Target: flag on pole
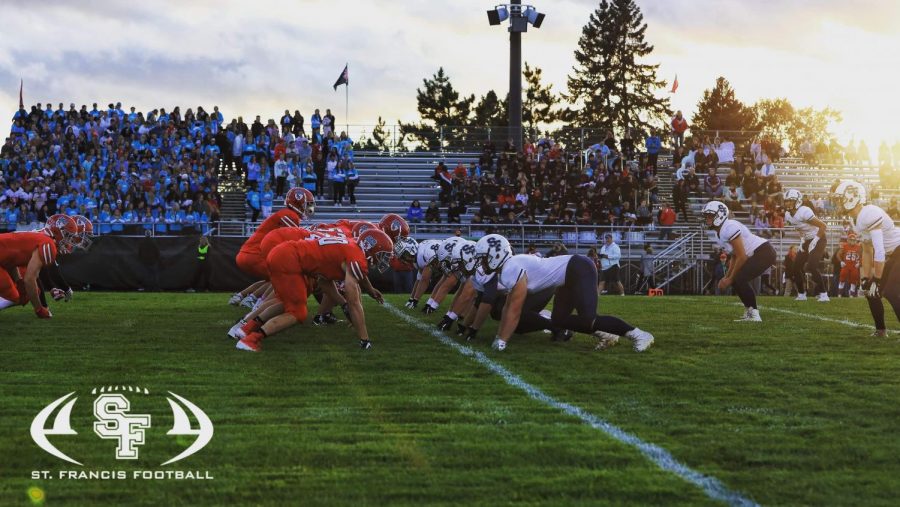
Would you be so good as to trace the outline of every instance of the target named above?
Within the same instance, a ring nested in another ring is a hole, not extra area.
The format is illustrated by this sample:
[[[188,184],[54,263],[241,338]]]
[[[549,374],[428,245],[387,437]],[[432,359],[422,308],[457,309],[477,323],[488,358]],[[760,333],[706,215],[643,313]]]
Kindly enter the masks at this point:
[[[23,80],[20,79],[20,83],[19,102],[19,110],[24,109],[23,92]]]
[[[335,92],[337,87],[343,84],[347,86],[349,82],[348,73],[348,65],[345,65],[345,67],[333,86]]]
[[[677,90],[679,85],[678,82],[677,74],[676,73],[675,77],[672,87],[669,93],[675,93]]]

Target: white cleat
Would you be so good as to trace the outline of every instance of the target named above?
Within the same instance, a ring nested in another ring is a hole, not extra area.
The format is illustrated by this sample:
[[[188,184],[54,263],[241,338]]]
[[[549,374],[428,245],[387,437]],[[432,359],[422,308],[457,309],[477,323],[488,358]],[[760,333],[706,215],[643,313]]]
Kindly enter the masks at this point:
[[[241,301],[243,298],[240,292],[235,292],[231,297],[228,302],[229,305],[235,306],[239,305]]]
[[[817,301],[820,302],[829,302],[830,300],[827,294],[828,293],[820,293],[817,297]]]
[[[793,299],[796,301],[806,301],[807,299],[807,297],[805,293],[801,293],[795,298]]]
[[[228,336],[236,340],[240,340],[244,338],[245,334],[241,328],[245,322],[242,320],[232,326],[228,332]]]
[[[748,311],[743,318],[735,320],[737,322],[762,322],[762,320],[758,309],[748,309]]]
[[[601,331],[599,330],[592,333],[598,339],[598,343],[594,350],[605,350],[617,344],[619,340],[619,336],[614,334]]]
[[[254,295],[250,294],[243,299],[240,304],[241,306],[252,309],[256,301],[256,297]]]
[[[492,349],[499,351],[504,351],[508,343],[498,338],[497,337],[492,344]]]
[[[649,333],[638,328],[633,329],[624,335],[632,340],[633,347],[636,352],[642,352],[648,349],[654,343],[654,337]]]
[[[749,317],[751,313],[751,308],[747,307],[749,308],[745,308],[745,310],[741,317],[737,319],[734,319],[734,322],[740,322],[748,320]]]

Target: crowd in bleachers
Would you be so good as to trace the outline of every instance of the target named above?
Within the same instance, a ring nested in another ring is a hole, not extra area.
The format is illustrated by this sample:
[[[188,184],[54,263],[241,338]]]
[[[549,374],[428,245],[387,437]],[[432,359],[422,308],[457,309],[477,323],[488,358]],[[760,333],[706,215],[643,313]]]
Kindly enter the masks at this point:
[[[472,223],[497,224],[519,224],[646,225],[653,221],[653,206],[659,203],[655,161],[642,167],[634,142],[630,137],[617,141],[610,131],[604,141],[592,147],[583,157],[581,152],[568,152],[559,144],[548,138],[528,142],[519,150],[510,142],[500,150],[492,143],[486,143],[479,160],[468,165],[460,164],[450,167],[441,162],[436,166],[433,177],[440,187],[439,203],[447,208],[446,222],[458,223],[467,210],[473,210]],[[426,221],[442,221],[437,212],[437,203],[433,203],[424,214]],[[419,206],[410,206],[407,217],[414,222],[421,219]]]
[[[353,163],[353,141],[346,132],[336,133],[335,118],[328,108],[323,116],[317,108],[310,118],[307,132],[305,119],[297,109],[292,115],[287,109],[277,124],[272,118],[264,125],[258,115],[249,127],[241,117],[233,119],[216,138],[227,170],[233,170],[243,178],[247,188],[247,203],[254,221],[271,213],[273,199],[284,196],[291,187],[303,186],[325,201],[329,200],[340,207],[346,197],[350,205],[356,204],[355,188],[360,179]]]
[[[200,107],[182,112],[178,107],[168,111],[161,108],[143,114],[132,107],[126,112],[119,103],[103,108],[71,105],[66,110],[61,102],[55,110],[51,104],[36,104],[29,110],[21,107],[14,115],[10,133],[0,150],[0,230],[14,230],[32,227],[54,213],[81,214],[96,222],[98,233],[149,230],[168,232],[201,231],[218,218],[221,197],[218,192],[217,168],[219,151],[214,139],[224,119],[216,106],[210,113]]]

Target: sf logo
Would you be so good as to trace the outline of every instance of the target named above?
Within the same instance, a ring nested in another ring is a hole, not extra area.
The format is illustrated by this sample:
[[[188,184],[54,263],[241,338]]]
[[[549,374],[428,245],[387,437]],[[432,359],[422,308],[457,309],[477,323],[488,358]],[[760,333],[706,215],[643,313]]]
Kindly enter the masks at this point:
[[[145,432],[152,427],[150,414],[132,413],[128,397],[145,396],[160,403],[160,396],[152,396],[147,388],[120,385],[96,388],[91,391],[91,395],[99,394],[93,403],[93,431],[100,439],[116,441],[115,457],[119,460],[139,460],[139,447],[145,444]],[[165,435],[169,437],[188,437],[194,439],[186,449],[161,464],[163,466],[177,462],[198,452],[210,442],[214,433],[213,423],[204,411],[189,400],[169,391],[162,396],[169,405],[172,415],[172,427]],[[35,417],[31,424],[30,433],[35,443],[46,452],[62,460],[81,466],[82,463],[65,454],[52,443],[48,437],[80,435],[72,426],[71,415],[78,397],[74,391],[48,404]],[[53,422],[48,428],[51,417]]]
[[[102,439],[117,439],[116,458],[122,460],[139,458],[137,446],[145,444],[145,430],[151,427],[151,416],[147,414],[129,414],[130,408],[130,402],[124,395],[117,394],[103,394],[94,401],[94,415],[97,420],[94,424],[94,431]]]

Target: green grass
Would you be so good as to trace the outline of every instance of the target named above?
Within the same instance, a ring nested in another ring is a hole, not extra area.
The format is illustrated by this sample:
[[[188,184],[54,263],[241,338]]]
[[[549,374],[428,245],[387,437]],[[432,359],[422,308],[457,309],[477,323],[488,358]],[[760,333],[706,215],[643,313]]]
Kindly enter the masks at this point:
[[[73,303],[53,305],[54,320],[40,321],[21,308],[0,312],[4,349],[0,369],[0,505],[31,505],[25,491],[40,486],[49,505],[539,505],[715,505],[700,489],[655,466],[635,450],[526,395],[474,362],[367,301],[367,314],[375,349],[359,351],[350,328],[299,328],[265,341],[263,354],[240,353],[224,332],[241,311],[224,304],[227,295],[78,293]],[[896,334],[887,339],[869,338],[869,330],[763,310],[762,325],[732,323],[741,310],[734,298],[601,298],[601,308],[654,333],[658,341],[648,353],[637,354],[624,344],[605,352],[593,352],[593,339],[582,335],[565,344],[551,343],[543,333],[515,337],[504,354],[489,351],[492,323],[473,346],[551,396],[578,406],[668,451],[678,460],[764,505],[895,505],[900,494],[900,438],[895,434],[900,416],[900,342]],[[214,481],[93,481],[31,480],[31,470],[79,470],[41,451],[28,436],[32,419],[44,405],[73,390],[80,395],[71,419],[79,436],[50,436],[53,443],[92,470],[151,470],[189,444],[164,435],[171,426],[170,409],[158,398],[131,397],[134,412],[150,412],[154,419],[138,463],[114,460],[114,442],[93,436],[90,389],[111,384],[142,385],[155,394],[172,390],[202,407],[215,423],[215,437],[200,453],[167,468],[210,471]],[[869,324],[864,300],[800,303],[785,299],[763,298],[762,305]],[[440,318],[412,314],[431,323]],[[405,298],[389,298],[398,307]]]

